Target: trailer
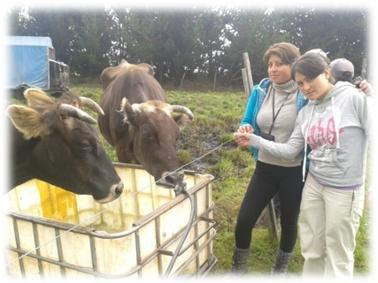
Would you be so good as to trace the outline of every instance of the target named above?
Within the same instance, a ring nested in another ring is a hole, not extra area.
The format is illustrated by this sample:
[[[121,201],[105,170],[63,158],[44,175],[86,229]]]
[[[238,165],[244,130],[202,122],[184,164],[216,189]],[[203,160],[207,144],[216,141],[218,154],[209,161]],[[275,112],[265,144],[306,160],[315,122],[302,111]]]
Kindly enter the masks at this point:
[[[61,90],[69,85],[69,68],[67,64],[57,61],[55,57],[55,51],[50,37],[24,36],[7,36],[6,39],[7,54],[9,69],[7,81],[7,88],[13,91],[17,91],[24,86],[33,87],[37,87],[44,90],[57,91]]]
[[[207,274],[218,261],[213,253],[213,241],[216,234],[216,223],[213,218],[214,205],[211,190],[212,175],[185,171],[184,181],[196,207],[193,221],[187,226],[191,208],[189,198],[182,194],[176,196],[173,191],[156,185],[154,178],[138,165],[114,163],[117,172],[124,184],[124,191],[119,199],[106,204],[99,204],[90,196],[76,195],[38,180],[31,180],[13,189],[8,194],[11,211],[7,215],[8,246],[7,255],[7,273],[14,278],[74,278],[89,277],[112,278],[136,278],[166,275],[167,268],[172,264],[172,259],[186,229],[190,231],[173,265],[170,275],[186,275],[199,276]]]

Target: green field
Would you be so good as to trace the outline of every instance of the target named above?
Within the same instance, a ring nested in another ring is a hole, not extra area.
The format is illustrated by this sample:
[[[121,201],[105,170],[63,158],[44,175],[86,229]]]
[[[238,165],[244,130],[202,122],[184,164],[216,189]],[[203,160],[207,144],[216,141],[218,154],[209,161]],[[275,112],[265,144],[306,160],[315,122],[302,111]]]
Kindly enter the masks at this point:
[[[199,162],[191,165],[188,169],[210,173],[216,177],[213,186],[213,199],[216,205],[215,218],[218,223],[217,234],[214,246],[215,254],[218,259],[218,264],[212,272],[218,274],[230,271],[234,239],[233,231],[239,207],[247,185],[255,167],[255,163],[247,151],[239,149],[231,142],[222,147]],[[183,165],[223,143],[232,139],[232,134],[237,128],[245,106],[246,98],[243,92],[199,92],[167,91],[168,103],[185,105],[191,109],[195,117],[194,121],[188,126],[182,130],[178,146],[178,155]],[[250,261],[250,269],[252,273],[262,274],[270,272],[277,246],[277,242],[271,240],[267,229],[260,226],[254,230],[252,251]],[[369,272],[368,253],[369,246],[368,213],[365,211],[357,239],[357,248],[355,254],[355,274],[364,275]],[[77,94],[90,97],[98,101],[102,91],[100,85],[76,85],[73,89]],[[289,272],[300,275],[303,262],[300,252],[298,240],[295,249],[294,257],[289,266]],[[103,142],[109,155],[116,162],[114,150],[104,141]]]

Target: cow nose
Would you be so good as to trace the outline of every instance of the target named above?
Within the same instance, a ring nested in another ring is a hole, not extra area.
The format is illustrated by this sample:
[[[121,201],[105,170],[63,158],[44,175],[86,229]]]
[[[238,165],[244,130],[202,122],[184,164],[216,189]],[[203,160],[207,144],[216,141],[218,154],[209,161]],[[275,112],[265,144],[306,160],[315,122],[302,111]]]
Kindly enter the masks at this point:
[[[171,184],[176,185],[178,181],[178,175],[176,173],[172,173],[170,174],[165,176],[164,180],[168,183]]]
[[[116,186],[114,191],[117,196],[121,195],[122,191],[123,193],[123,188],[124,186],[122,182],[121,182]]]
[[[183,173],[179,172],[165,172],[161,175],[163,176],[155,183],[158,185],[168,188],[175,188],[178,183],[183,180]]]
[[[171,173],[167,171],[168,172],[164,172],[158,180],[157,182],[156,180],[156,184],[162,186],[166,188],[171,188],[173,189],[175,187],[176,183],[175,179],[176,179],[173,175],[173,173]]]

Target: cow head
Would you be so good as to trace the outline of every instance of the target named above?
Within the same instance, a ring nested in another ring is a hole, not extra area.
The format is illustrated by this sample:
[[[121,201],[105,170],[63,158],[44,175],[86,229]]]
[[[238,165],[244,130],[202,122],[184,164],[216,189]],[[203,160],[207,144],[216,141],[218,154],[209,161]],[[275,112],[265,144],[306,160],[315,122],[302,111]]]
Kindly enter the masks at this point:
[[[148,172],[154,176],[156,180],[160,180],[163,176],[165,183],[173,185],[177,184],[177,175],[168,174],[178,168],[179,163],[176,153],[176,143],[179,136],[179,127],[192,120],[193,116],[192,112],[186,107],[178,105],[171,105],[161,101],[151,100],[143,103],[130,105],[126,98],[122,98],[121,107],[120,112],[124,115],[123,122],[129,124],[129,132],[133,138],[132,144],[135,157],[144,167]],[[174,112],[182,114],[178,116],[173,115]]]
[[[37,178],[61,187],[76,194],[90,194],[99,202],[107,202],[115,199],[121,194],[123,186],[111,162],[99,142],[98,137],[94,129],[90,124],[96,124],[95,120],[85,112],[69,104],[61,103],[56,103],[39,89],[27,89],[25,95],[28,106],[20,105],[10,105],[7,110],[12,123],[19,133],[23,134],[23,144],[32,144],[22,161],[30,166],[21,175],[30,174],[29,178]],[[26,167],[15,164],[15,168]],[[13,184],[18,184],[16,179]],[[14,150],[21,150],[19,147]],[[17,172],[13,172],[17,177]]]
[[[134,64],[132,64],[128,62],[124,59],[122,59],[119,65],[112,67],[108,67],[103,70],[100,76],[100,79],[102,83],[103,89],[107,89],[105,88],[116,78],[119,73],[128,69],[131,67],[135,67],[136,66],[143,70],[152,76],[155,74],[154,70],[152,66],[146,63]]]

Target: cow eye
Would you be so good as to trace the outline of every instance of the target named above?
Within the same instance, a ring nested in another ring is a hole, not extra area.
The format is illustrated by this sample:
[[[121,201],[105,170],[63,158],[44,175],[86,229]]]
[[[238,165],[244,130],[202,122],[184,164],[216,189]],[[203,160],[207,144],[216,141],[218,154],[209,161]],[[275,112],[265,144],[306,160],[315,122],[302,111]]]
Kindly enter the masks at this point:
[[[90,145],[83,145],[85,146],[81,146],[81,149],[84,151],[91,151],[92,150],[92,146]]]
[[[90,143],[86,142],[83,142],[78,144],[78,148],[80,152],[88,152],[92,151],[93,147]]]
[[[146,137],[145,135],[146,139],[148,139],[150,141],[155,141],[156,137],[154,134],[155,133],[148,133],[147,135],[146,133]]]
[[[153,130],[152,128],[147,126],[148,125],[143,125],[141,128],[141,132],[143,137],[146,139],[150,140],[154,140],[155,139],[155,135]]]
[[[148,132],[150,133],[145,133],[143,136],[145,141],[149,143],[150,144],[155,144],[159,143],[159,140],[157,134],[154,132]]]

